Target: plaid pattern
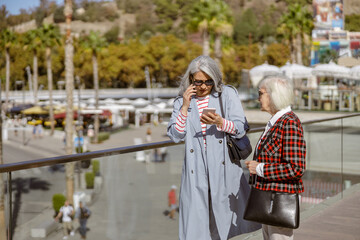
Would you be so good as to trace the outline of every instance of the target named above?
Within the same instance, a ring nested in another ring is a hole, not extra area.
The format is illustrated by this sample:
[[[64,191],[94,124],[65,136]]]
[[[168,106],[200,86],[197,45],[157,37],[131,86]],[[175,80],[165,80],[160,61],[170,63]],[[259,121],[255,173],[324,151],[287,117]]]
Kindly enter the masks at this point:
[[[302,179],[306,165],[305,161],[306,153],[306,145],[303,134],[303,129],[300,121],[296,115],[292,112],[288,112],[278,119],[274,125],[261,140],[258,146],[257,152],[261,150],[257,157],[257,162],[265,163],[264,168],[264,178],[257,176],[256,188],[263,190],[269,190],[283,192],[293,193],[297,192],[297,187],[299,193],[304,191]]]

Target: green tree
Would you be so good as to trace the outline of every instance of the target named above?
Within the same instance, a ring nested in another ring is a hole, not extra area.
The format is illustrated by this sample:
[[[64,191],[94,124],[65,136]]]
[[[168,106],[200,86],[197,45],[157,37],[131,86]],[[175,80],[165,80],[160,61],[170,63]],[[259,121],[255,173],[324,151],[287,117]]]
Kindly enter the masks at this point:
[[[235,20],[234,33],[234,37],[235,43],[240,44],[238,45],[245,44],[249,44],[249,36],[256,41],[257,41],[257,39],[259,24],[257,17],[252,9],[248,9],[243,12],[243,14],[238,17],[237,16]]]
[[[219,57],[221,54],[219,48],[221,49],[221,43],[220,41],[221,35],[225,34],[228,35],[232,33],[231,17],[229,8],[226,3],[220,0],[201,0],[195,4],[190,13],[191,17],[188,26],[189,30],[195,32],[200,31],[202,35],[203,43],[203,55],[210,55],[210,35],[215,33],[216,45],[216,55]]]
[[[101,50],[101,49],[107,45],[106,39],[99,34],[101,33],[97,32],[91,31],[89,35],[84,37],[83,40],[83,46],[90,51],[91,51],[92,55],[93,73],[94,84],[95,96],[95,109],[98,110],[99,104],[99,98],[98,93],[99,89],[98,68],[98,64],[97,55]],[[94,138],[96,143],[98,142],[99,124],[99,114],[97,113],[95,114],[94,125]]]
[[[53,47],[61,44],[61,37],[60,32],[58,28],[51,24],[43,24],[38,33],[39,34],[39,38],[41,42],[41,46],[45,48],[45,56],[47,68],[48,87],[49,95],[49,115],[51,126],[51,133],[49,134],[53,135],[54,131],[54,122],[53,99],[52,93],[53,87],[53,83],[52,62],[51,55]]]
[[[7,24],[7,20],[8,10],[7,12],[6,7],[7,6],[3,5],[0,8],[0,31],[2,31],[6,29],[8,25]]]
[[[345,30],[350,31],[356,32],[360,32],[360,14],[352,14],[350,15],[345,15]]]
[[[5,110],[8,106],[9,96],[10,76],[10,52],[9,54],[10,49],[15,43],[16,39],[16,35],[11,31],[8,29],[6,29],[1,31],[0,40],[0,45],[1,49],[5,51],[6,67],[6,79],[5,90],[6,94],[5,99]]]
[[[171,86],[173,87],[178,86],[178,77],[182,75],[186,69],[187,66],[192,59],[201,54],[201,48],[190,42],[182,42],[173,35],[167,35],[163,36],[158,36],[152,37],[147,45],[147,50],[151,58],[149,62],[149,66],[151,75],[160,83],[164,86]]]
[[[278,43],[273,43],[269,45],[268,44],[266,51],[265,57],[267,62],[272,65],[281,66],[285,65],[288,60],[290,57],[290,53],[289,48],[285,45]]]
[[[177,2],[176,1],[168,0],[155,0],[154,2],[156,6],[155,11],[161,22],[158,25],[158,30],[163,33],[170,32],[172,28],[174,21],[176,21],[178,17],[179,10],[179,6]]]
[[[34,97],[34,101],[35,105],[37,104],[38,100],[38,73],[38,52],[40,47],[42,43],[40,37],[40,33],[38,29],[34,29],[27,32],[26,32],[25,36],[24,47],[26,51],[27,49],[31,51],[33,55],[33,77]]]
[[[304,35],[310,35],[313,27],[312,16],[308,9],[304,7],[299,4],[293,4],[288,7],[288,12],[282,17],[281,22],[278,28],[278,33],[280,33],[283,37],[290,45],[291,59],[293,63],[303,64],[302,57],[302,52]]]

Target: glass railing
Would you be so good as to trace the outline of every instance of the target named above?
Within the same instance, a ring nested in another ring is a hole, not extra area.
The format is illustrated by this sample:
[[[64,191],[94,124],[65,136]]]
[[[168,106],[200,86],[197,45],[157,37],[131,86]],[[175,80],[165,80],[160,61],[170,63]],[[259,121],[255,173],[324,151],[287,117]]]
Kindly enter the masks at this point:
[[[12,239],[20,240],[38,236],[44,233],[48,239],[62,239],[62,225],[53,223],[54,212],[52,201],[54,194],[65,194],[66,185],[64,164],[70,162],[79,162],[79,168],[75,168],[74,179],[75,188],[74,203],[76,208],[80,199],[93,211],[87,225],[89,239],[178,239],[178,211],[175,215],[175,220],[169,219],[168,192],[173,184],[177,187],[177,195],[180,187],[180,181],[184,156],[184,144],[176,145],[170,141],[153,143],[50,158],[4,165],[0,166],[0,172],[5,173],[7,185],[6,206],[6,216]],[[353,184],[360,182],[360,162],[357,156],[359,155],[360,113],[323,121],[304,122],[304,127],[307,146],[307,169],[303,178],[305,186],[305,191],[302,195],[302,211],[328,198],[336,195]],[[262,132],[263,127],[250,131],[249,137],[254,147]],[[86,160],[100,163],[98,173],[93,175],[93,165],[87,168]],[[75,230],[79,226],[78,222],[74,221]],[[93,182],[88,175],[95,176]]]

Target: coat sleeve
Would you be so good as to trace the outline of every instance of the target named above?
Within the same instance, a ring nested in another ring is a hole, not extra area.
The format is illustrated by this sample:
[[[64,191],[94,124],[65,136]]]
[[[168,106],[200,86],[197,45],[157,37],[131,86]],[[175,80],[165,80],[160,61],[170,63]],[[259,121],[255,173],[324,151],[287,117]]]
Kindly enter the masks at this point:
[[[179,141],[184,141],[186,134],[186,126],[184,132],[180,132],[175,128],[176,124],[176,121],[181,109],[182,105],[182,99],[183,98],[179,97],[175,99],[174,104],[173,110],[168,126],[167,130],[167,134],[170,138],[170,139],[176,143],[181,142]]]
[[[285,123],[284,128],[282,135],[281,147],[277,150],[281,152],[282,156],[281,158],[281,162],[276,163],[264,164],[264,178],[273,180],[278,181],[300,179],[303,175],[305,171],[306,144],[304,139],[303,132],[300,122],[290,119]]]
[[[232,88],[232,87],[225,86],[224,88],[224,92],[226,103],[225,119],[228,120],[232,121],[234,124],[235,132],[232,137],[239,138],[240,138],[244,136],[248,127],[247,123],[243,109],[237,90]]]

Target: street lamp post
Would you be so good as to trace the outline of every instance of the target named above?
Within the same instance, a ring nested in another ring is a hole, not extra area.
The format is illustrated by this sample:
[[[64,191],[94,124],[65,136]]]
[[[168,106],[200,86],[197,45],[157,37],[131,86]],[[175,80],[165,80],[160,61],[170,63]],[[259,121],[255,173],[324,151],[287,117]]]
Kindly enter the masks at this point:
[[[25,106],[25,91],[24,80],[19,80],[15,81],[16,86],[17,85],[21,85],[22,87],[22,98],[23,106]],[[25,137],[26,120],[24,123],[24,114],[22,111],[22,118],[23,132],[22,130],[23,134],[23,145],[26,145],[25,141],[26,135]]]

